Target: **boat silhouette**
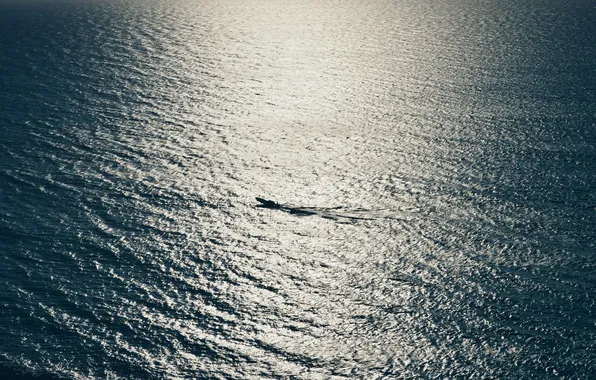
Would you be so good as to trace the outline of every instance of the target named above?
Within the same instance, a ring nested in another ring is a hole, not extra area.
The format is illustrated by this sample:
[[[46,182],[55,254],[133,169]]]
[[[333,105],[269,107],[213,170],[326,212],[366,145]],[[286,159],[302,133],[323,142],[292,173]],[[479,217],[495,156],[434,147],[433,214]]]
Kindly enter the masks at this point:
[[[309,216],[316,215],[328,219],[338,220],[342,219],[357,220],[370,220],[377,219],[380,217],[371,214],[371,210],[360,209],[354,210],[348,210],[341,206],[335,207],[306,207],[283,204],[257,196],[255,199],[260,203],[255,207],[274,210],[278,210],[299,216]]]
[[[287,205],[283,205],[271,200],[268,200],[260,197],[256,197],[256,200],[261,203],[255,207],[285,211],[291,214],[304,215],[315,215],[319,213],[312,209],[305,208],[301,207],[295,207]]]

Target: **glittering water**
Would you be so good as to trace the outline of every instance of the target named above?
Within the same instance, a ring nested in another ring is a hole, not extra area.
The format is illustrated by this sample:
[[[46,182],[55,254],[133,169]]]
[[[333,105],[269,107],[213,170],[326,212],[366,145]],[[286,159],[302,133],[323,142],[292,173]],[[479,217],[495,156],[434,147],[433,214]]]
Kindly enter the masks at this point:
[[[141,1],[0,3],[0,371],[13,377],[48,375],[67,378],[381,378],[596,378],[596,5],[590,1],[333,1]],[[259,208],[255,196],[280,202],[282,208]]]

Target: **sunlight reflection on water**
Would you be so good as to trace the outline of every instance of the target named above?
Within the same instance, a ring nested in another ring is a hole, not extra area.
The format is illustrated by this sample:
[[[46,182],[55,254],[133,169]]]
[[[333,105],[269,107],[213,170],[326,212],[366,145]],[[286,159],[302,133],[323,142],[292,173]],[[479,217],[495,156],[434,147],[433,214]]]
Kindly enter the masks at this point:
[[[17,41],[1,45],[23,65],[0,61],[17,80],[5,79],[7,101],[31,105],[29,110],[3,114],[20,130],[2,129],[4,193],[8,202],[0,210],[7,254],[2,332],[10,343],[0,345],[3,360],[11,366],[69,376],[246,378],[296,376],[302,378],[533,377],[593,372],[593,265],[587,252],[594,247],[594,174],[589,168],[594,156],[594,134],[581,128],[594,123],[594,106],[586,92],[574,99],[559,82],[576,78],[571,70],[561,79],[543,79],[541,70],[555,70],[541,60],[547,38],[565,47],[564,36],[532,30],[526,24],[547,28],[530,8],[484,2],[479,10],[462,1],[447,3],[337,1],[301,2],[117,2],[38,6],[13,12],[17,23],[5,24]],[[258,208],[255,196],[289,205],[286,210]],[[586,17],[565,28],[579,34]],[[299,217],[290,209],[311,210],[313,215]],[[563,19],[574,13],[563,7]],[[560,94],[543,95],[556,87]]]

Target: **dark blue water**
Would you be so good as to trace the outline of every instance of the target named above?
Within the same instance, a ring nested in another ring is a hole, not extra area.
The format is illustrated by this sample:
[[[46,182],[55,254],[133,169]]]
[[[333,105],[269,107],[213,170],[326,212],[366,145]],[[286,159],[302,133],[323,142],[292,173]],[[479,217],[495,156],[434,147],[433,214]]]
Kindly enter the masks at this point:
[[[593,379],[596,375],[596,4],[590,1],[371,1],[114,1],[98,2],[0,2],[0,378],[66,378],[438,378]],[[282,208],[259,208],[255,196],[277,201]]]

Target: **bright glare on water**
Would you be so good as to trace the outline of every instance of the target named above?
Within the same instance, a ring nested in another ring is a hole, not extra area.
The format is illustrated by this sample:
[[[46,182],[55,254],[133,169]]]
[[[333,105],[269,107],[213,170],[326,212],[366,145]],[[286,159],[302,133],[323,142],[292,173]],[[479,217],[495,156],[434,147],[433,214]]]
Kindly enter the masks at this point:
[[[596,4],[588,0],[557,1],[311,0],[42,1],[22,3],[6,0],[0,3],[0,370],[11,378],[232,378],[364,379],[423,378],[594,379],[596,372]],[[259,207],[256,196],[277,202],[273,207]]]

